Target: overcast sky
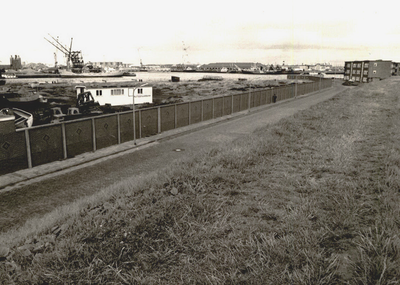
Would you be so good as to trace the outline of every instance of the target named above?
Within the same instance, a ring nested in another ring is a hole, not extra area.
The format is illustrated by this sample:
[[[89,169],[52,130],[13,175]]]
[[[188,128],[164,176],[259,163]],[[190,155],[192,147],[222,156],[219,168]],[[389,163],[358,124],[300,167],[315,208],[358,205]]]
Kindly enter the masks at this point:
[[[189,1],[166,0],[162,1],[132,1],[120,0],[104,1],[70,0],[66,1],[51,0],[5,1],[1,6],[0,64],[9,64],[10,55],[20,55],[23,62],[40,62],[52,65],[56,49],[43,38],[51,39],[49,34],[57,38],[68,47],[73,37],[73,50],[81,50],[85,61],[119,61],[138,65],[141,57],[143,64],[191,62],[195,63],[228,62],[254,62],[278,64],[294,64],[327,62],[340,65],[346,60],[381,59],[400,61],[400,19],[398,12],[398,1],[309,1],[305,0],[287,1],[246,0],[238,1]],[[63,62],[62,54],[58,52],[58,61]]]

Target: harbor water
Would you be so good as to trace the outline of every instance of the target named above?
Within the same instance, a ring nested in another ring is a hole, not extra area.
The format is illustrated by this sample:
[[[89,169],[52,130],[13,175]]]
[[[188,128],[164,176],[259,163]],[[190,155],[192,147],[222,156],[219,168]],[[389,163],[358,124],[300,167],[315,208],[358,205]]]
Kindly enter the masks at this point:
[[[122,82],[131,81],[154,82],[166,82],[171,81],[171,76],[179,77],[181,82],[190,81],[196,81],[206,76],[222,77],[224,79],[229,79],[233,80],[246,79],[250,81],[267,80],[274,80],[279,81],[288,79],[286,74],[273,75],[259,74],[226,73],[213,73],[191,72],[136,72],[136,76],[113,77],[103,78],[29,78],[31,79],[23,78],[15,78],[7,79],[7,83],[62,83],[83,84],[93,82]],[[330,74],[325,76],[325,78],[332,78],[343,79],[343,74]]]

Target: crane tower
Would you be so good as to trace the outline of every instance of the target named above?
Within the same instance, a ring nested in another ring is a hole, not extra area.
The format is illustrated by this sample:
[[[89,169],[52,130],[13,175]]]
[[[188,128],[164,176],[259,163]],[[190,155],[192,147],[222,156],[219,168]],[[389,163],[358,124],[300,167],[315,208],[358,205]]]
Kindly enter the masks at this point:
[[[81,51],[72,51],[72,46],[73,38],[71,38],[71,41],[69,49],[60,43],[59,40],[54,38],[53,36],[49,35],[53,40],[54,41],[51,41],[45,38],[46,42],[47,41],[55,47],[64,54],[67,59],[67,69],[77,73],[81,73],[84,66],[84,63]]]

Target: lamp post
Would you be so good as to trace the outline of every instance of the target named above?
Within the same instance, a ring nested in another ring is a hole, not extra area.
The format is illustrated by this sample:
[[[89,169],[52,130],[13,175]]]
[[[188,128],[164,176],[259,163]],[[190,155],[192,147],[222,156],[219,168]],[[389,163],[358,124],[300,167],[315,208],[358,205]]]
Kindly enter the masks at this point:
[[[133,91],[132,97],[133,99],[133,108],[132,106],[133,112],[133,131],[134,145],[136,145],[136,129],[135,112],[135,98],[134,100],[135,95],[135,91],[139,88],[146,86],[149,83],[144,83],[146,84],[143,84],[134,88]]]

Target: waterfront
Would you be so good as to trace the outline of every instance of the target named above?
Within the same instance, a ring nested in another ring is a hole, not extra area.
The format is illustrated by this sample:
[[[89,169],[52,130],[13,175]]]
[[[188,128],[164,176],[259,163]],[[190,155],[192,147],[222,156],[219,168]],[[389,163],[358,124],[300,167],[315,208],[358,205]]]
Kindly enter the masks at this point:
[[[112,78],[114,77],[106,78],[75,78],[71,79],[65,78],[33,78],[29,79],[25,78],[15,78],[7,79],[7,83],[30,83],[34,82],[41,83],[49,83],[53,82],[62,83],[77,83],[104,82],[118,82],[133,81],[154,82],[168,82],[171,80],[171,76],[176,76],[180,78],[180,81],[196,81],[206,76],[219,76],[224,79],[237,80],[241,78],[247,79],[248,81],[271,80],[279,81],[288,79],[286,74],[273,75],[259,74],[225,73],[213,73],[191,72],[137,72],[135,77],[129,76],[120,77]],[[332,78],[343,79],[343,74],[328,74],[326,78]]]

